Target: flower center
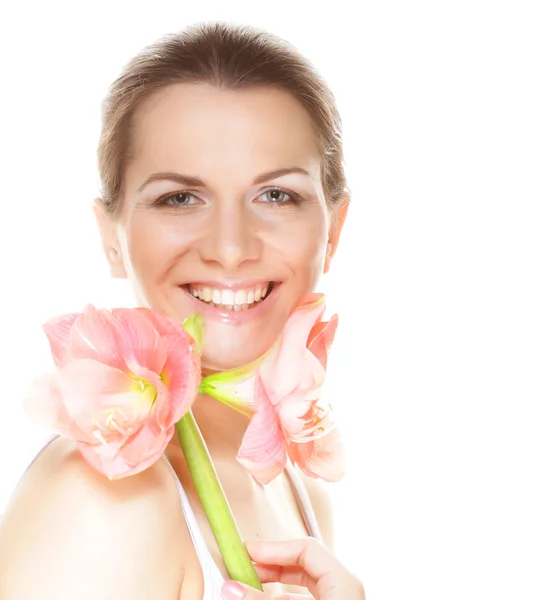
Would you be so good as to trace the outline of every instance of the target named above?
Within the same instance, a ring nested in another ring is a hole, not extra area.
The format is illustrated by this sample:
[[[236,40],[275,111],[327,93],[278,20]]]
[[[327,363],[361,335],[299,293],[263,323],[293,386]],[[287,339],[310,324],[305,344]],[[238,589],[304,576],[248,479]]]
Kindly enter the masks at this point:
[[[140,410],[141,406],[146,403],[150,403],[150,410],[153,406],[157,397],[157,391],[154,385],[150,383],[150,382],[143,378],[132,375],[128,376],[133,380],[133,384],[132,391],[137,393],[140,398],[137,414]]]

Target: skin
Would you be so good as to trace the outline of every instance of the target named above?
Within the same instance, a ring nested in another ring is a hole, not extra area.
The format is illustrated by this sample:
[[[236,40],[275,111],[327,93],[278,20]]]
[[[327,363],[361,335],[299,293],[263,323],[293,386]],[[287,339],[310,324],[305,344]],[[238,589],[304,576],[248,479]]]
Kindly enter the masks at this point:
[[[346,215],[347,199],[335,211],[328,208],[322,187],[319,150],[310,117],[298,101],[286,92],[265,88],[228,91],[201,84],[180,84],[158,91],[139,107],[135,121],[132,153],[124,174],[124,194],[121,212],[115,218],[107,215],[99,198],[94,209],[112,276],[129,279],[139,303],[182,321],[196,311],[196,302],[181,285],[196,282],[218,282],[222,286],[242,284],[256,280],[281,282],[274,298],[268,297],[268,311],[240,323],[214,316],[207,319],[202,369],[207,372],[232,368],[256,359],[275,342],[285,322],[302,296],[314,290],[320,276],[329,269]],[[161,460],[130,482],[107,481],[94,475],[70,440],[58,438],[45,449],[23,478],[0,523],[0,600],[43,596],[63,600],[59,590],[67,590],[65,598],[92,598],[107,589],[110,597],[202,598],[202,573],[178,501],[175,480],[167,464]],[[279,540],[304,537],[307,533],[289,481],[285,475],[262,487],[236,462],[236,455],[248,423],[247,418],[210,398],[200,396],[192,407],[244,540]],[[165,453],[183,484],[208,547],[226,579],[225,569],[188,473],[178,439],[174,435]],[[305,480],[326,543],[331,543],[331,521],[327,495],[314,481]],[[200,177],[205,185],[187,186],[166,179],[145,184],[151,175],[164,172]],[[270,171],[294,167],[305,169],[307,174],[292,173],[256,184],[255,178]],[[296,587],[269,583],[265,589],[272,594]],[[109,552],[101,566],[95,547]],[[119,580],[116,574],[128,570],[130,578]],[[180,193],[166,205],[155,202]],[[268,192],[276,186],[285,188],[285,193]],[[45,498],[36,512],[35,497]],[[27,577],[39,571],[43,577]],[[147,548],[154,548],[148,561]]]
[[[329,269],[346,215],[347,201],[336,211],[329,209],[322,189],[320,151],[309,114],[293,96],[278,89],[258,88],[236,91],[218,90],[210,85],[182,84],[167,87],[149,98],[135,115],[134,153],[125,170],[123,205],[118,217],[107,217],[98,200],[95,211],[113,277],[129,278],[139,303],[182,321],[195,312],[192,297],[180,286],[195,282],[217,282],[223,285],[262,280],[280,282],[279,296],[269,312],[241,324],[217,318],[206,319],[203,364],[205,372],[235,368],[256,359],[274,343],[301,297],[314,290],[321,275]],[[245,538],[268,539],[306,533],[287,479],[281,478],[265,488],[257,485],[235,460],[248,420],[209,398],[198,398],[193,410]],[[198,504],[176,437],[172,439],[166,454],[186,487],[216,562],[225,573],[217,547]],[[158,173],[172,173],[199,177],[204,185],[186,185],[160,177],[147,182]],[[327,498],[308,481],[312,495],[318,499],[319,519],[328,525]],[[254,185],[256,177],[276,170],[297,167],[307,173],[289,173]],[[275,515],[269,528],[267,514]],[[286,191],[269,193],[277,186]]]
[[[180,285],[195,282],[217,281],[227,284],[257,280],[282,281],[279,299],[269,314],[240,325],[217,319],[207,320],[203,360],[206,369],[224,370],[247,363],[259,356],[274,343],[286,320],[303,295],[313,290],[322,272],[327,270],[336,247],[343,220],[328,209],[323,193],[320,171],[320,156],[310,118],[299,102],[292,96],[280,90],[257,88],[239,91],[222,91],[208,85],[182,84],[169,87],[153,95],[138,111],[134,144],[135,152],[125,171],[125,195],[121,213],[115,220],[107,217],[97,202],[96,213],[102,234],[104,248],[114,276],[129,278],[141,304],[182,320],[195,312],[192,300]],[[151,175],[168,172],[198,176],[206,185],[189,187],[170,181],[154,181],[139,191]],[[293,173],[254,186],[254,179],[263,173],[286,167],[302,167],[308,175]],[[274,186],[284,187],[301,199],[297,204],[285,192],[277,196],[279,202],[271,203],[268,191]],[[155,206],[156,201],[170,194],[187,191],[191,195],[169,200],[169,206]]]
[[[296,539],[279,542],[248,542],[246,546],[251,557],[255,562],[257,571],[262,582],[292,582],[305,586],[316,600],[365,600],[365,594],[361,582],[338,561],[326,548],[313,538]],[[261,600],[269,598],[269,595],[237,582],[227,581],[221,590],[224,600]],[[301,598],[309,598],[302,594]]]

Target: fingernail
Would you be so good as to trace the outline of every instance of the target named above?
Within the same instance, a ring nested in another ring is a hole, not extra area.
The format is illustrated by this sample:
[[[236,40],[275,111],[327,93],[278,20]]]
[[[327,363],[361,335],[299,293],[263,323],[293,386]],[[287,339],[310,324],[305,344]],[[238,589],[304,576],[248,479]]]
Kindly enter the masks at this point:
[[[228,580],[222,587],[222,597],[226,600],[240,600],[244,595],[245,591],[245,587],[240,583],[236,581]]]

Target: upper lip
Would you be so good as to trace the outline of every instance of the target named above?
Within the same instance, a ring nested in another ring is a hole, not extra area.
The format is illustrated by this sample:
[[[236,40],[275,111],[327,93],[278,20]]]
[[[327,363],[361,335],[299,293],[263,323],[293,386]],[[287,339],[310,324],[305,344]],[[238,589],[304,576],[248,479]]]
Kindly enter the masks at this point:
[[[192,288],[199,289],[205,287],[221,289],[230,289],[235,291],[245,289],[254,288],[258,286],[264,286],[271,282],[277,284],[281,281],[274,279],[254,279],[250,280],[206,280],[202,281],[188,282],[182,285],[188,286]]]

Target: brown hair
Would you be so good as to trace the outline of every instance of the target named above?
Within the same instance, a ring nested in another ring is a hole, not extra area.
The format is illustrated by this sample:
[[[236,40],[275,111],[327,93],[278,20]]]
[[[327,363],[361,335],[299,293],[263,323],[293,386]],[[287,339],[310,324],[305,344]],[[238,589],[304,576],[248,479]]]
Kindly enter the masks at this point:
[[[322,161],[321,170],[324,193],[329,206],[336,206],[349,193],[344,172],[341,119],[331,90],[309,61],[302,56],[292,45],[277,36],[250,26],[216,22],[192,25],[178,33],[168,35],[147,47],[129,62],[110,88],[102,108],[102,126],[98,149],[98,165],[102,189],[101,197],[108,213],[115,217],[121,210],[123,176],[131,147],[130,140],[135,110],[153,93],[173,83],[208,83],[220,88],[236,90],[252,86],[271,86],[287,91],[296,97],[308,112],[314,124],[319,139]]]

